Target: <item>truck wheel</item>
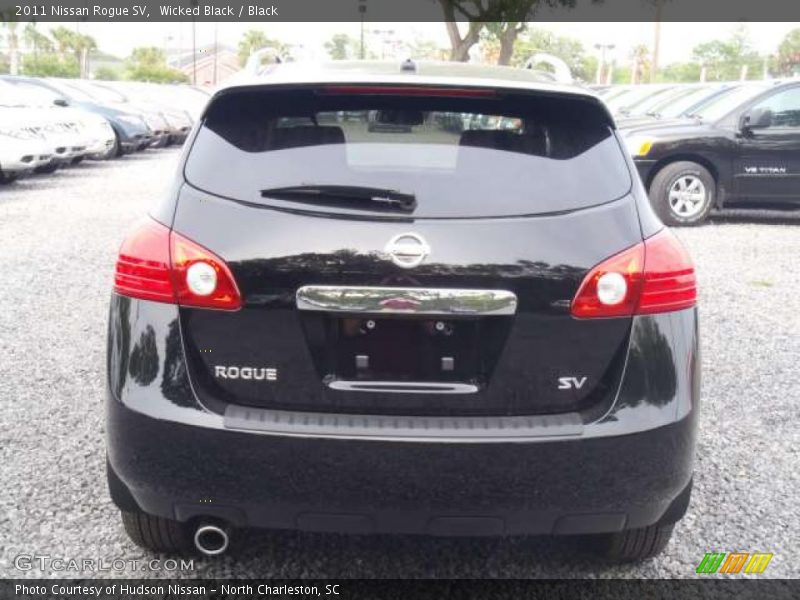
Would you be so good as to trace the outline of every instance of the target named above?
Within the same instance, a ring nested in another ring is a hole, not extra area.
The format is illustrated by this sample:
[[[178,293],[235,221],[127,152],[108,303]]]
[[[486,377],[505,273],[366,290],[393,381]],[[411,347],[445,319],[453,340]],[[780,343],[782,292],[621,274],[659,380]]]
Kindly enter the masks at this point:
[[[596,553],[605,558],[617,562],[631,562],[638,561],[653,557],[661,553],[666,547],[671,537],[674,527],[674,523],[662,524],[658,523],[644,528],[624,530],[620,532],[592,536]]]
[[[18,177],[16,173],[10,173],[4,172],[0,169],[0,184],[8,184],[14,182]]]
[[[124,152],[120,139],[119,133],[115,129],[115,138],[113,147],[109,151],[106,158],[118,157],[116,158],[123,156]]]
[[[649,196],[652,206],[663,222],[668,225],[697,225],[705,220],[714,205],[716,190],[716,183],[707,169],[697,163],[686,161],[681,161],[666,165],[655,176],[650,186]]]
[[[187,551],[192,547],[192,537],[190,533],[188,524],[139,512],[131,512],[121,511],[123,525],[127,534],[134,543],[143,548],[162,553],[179,553]]]

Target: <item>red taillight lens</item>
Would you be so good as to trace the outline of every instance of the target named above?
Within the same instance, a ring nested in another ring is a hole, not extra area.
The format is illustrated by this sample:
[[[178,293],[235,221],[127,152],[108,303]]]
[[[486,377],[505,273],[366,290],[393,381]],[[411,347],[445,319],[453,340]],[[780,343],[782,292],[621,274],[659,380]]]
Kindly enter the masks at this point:
[[[223,260],[210,251],[155,221],[149,220],[135,228],[122,244],[117,261],[114,290],[120,295],[188,306],[232,310],[241,308],[241,297],[230,270]]]
[[[208,250],[175,232],[171,233],[171,243],[172,271],[178,304],[188,306],[234,310],[240,308],[241,300],[239,292],[231,272],[223,260]],[[205,266],[210,275],[212,272],[216,283],[210,291],[201,288],[192,281],[192,269],[199,264]]]
[[[692,261],[682,244],[669,230],[664,230],[645,241],[645,277],[636,314],[649,314],[674,311],[694,306],[697,298],[696,279]]]
[[[120,248],[116,265],[114,290],[121,295],[162,302],[175,303],[175,298],[170,271],[169,237],[170,229],[157,222],[148,219],[139,225],[126,237]]]
[[[585,318],[629,316],[636,314],[651,314],[678,310],[694,306],[696,302],[696,283],[693,264],[684,248],[669,230],[664,230],[641,243],[607,259],[592,269],[584,279],[572,303],[571,312],[574,317]]]

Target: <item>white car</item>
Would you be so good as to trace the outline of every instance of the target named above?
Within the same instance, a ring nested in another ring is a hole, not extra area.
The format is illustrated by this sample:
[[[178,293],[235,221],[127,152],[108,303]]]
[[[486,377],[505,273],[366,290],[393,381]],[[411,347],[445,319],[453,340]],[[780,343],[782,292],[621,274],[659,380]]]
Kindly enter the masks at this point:
[[[54,161],[50,168],[40,168],[40,170],[51,170],[60,165],[80,161],[85,157],[98,158],[108,158],[113,152],[115,137],[113,130],[107,120],[102,116],[77,108],[63,106],[59,101],[58,95],[43,88],[22,82],[17,82],[13,84],[0,81],[0,97],[9,96],[16,104],[28,107],[40,117],[44,124],[44,134],[53,146]]]
[[[53,159],[52,148],[43,133],[42,124],[35,121],[26,111],[14,108],[6,108],[0,107],[0,183],[7,183],[40,167],[48,165]]]

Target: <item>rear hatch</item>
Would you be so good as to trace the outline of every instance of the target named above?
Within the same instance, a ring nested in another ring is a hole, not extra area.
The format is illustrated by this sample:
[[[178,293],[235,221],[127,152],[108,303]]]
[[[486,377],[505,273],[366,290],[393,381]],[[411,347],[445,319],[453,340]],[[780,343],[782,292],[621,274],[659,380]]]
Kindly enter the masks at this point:
[[[607,111],[593,98],[574,94],[467,87],[354,85],[269,87],[232,89],[213,98],[189,153],[173,228],[227,261],[243,299],[236,312],[181,307],[181,328],[192,384],[204,404],[220,412],[229,404],[275,409],[352,414],[463,415],[516,415],[572,412],[605,401],[616,387],[628,343],[630,318],[578,319],[570,315],[570,303],[586,273],[602,260],[641,241],[629,172]]]

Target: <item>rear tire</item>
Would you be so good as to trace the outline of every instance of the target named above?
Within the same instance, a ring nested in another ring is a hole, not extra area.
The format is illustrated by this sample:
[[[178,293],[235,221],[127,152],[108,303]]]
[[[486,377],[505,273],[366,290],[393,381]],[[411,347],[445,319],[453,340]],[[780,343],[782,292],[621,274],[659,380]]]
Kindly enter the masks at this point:
[[[671,537],[674,527],[674,523],[662,524],[658,523],[644,528],[624,530],[620,532],[593,536],[594,548],[595,552],[604,558],[617,562],[633,562],[655,557],[665,549]]]
[[[121,511],[123,525],[128,536],[136,545],[149,550],[162,553],[180,553],[188,551],[192,546],[192,538],[188,524],[139,512],[131,512]]]
[[[716,182],[707,169],[696,163],[688,161],[679,161],[667,165],[657,172],[650,185],[649,194],[651,205],[664,223],[671,226],[688,226],[697,225],[704,222],[715,203],[716,193]]]

